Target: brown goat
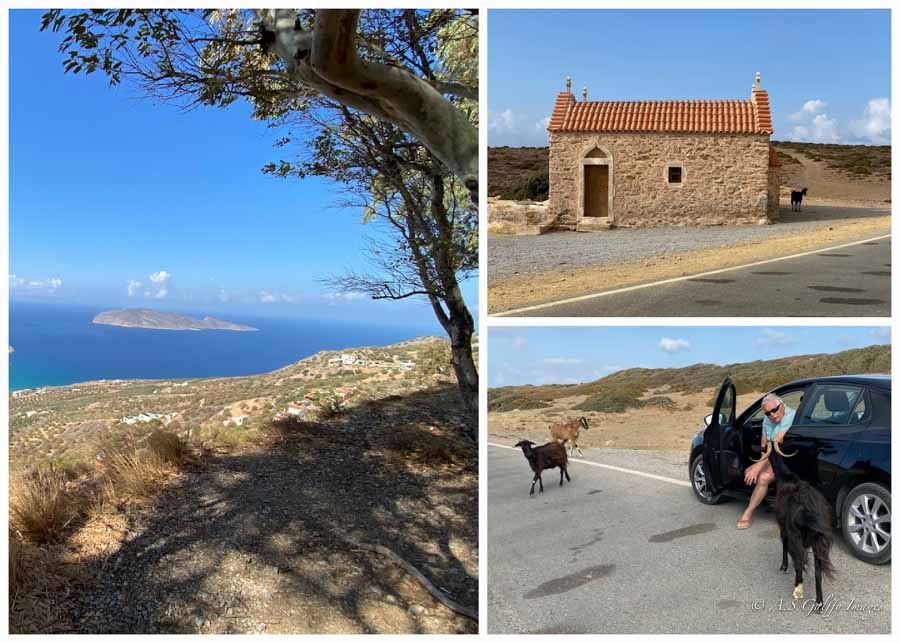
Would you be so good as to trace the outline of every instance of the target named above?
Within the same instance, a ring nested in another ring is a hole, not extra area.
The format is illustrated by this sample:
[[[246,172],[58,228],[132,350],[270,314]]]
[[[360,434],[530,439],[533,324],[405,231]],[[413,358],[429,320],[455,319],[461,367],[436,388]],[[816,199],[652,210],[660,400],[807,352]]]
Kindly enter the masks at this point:
[[[540,483],[540,494],[544,491],[541,475],[544,470],[560,467],[560,486],[563,486],[563,475],[571,483],[571,479],[567,471],[568,459],[565,447],[557,442],[551,442],[538,447],[533,447],[534,443],[527,440],[522,440],[515,445],[516,448],[521,447],[523,452],[535,474],[529,495],[533,496],[535,483]]]
[[[551,424],[549,427],[551,437],[564,445],[567,441],[570,442],[570,454],[571,456],[576,448],[579,454],[583,457],[583,453],[577,443],[578,438],[582,429],[588,430],[588,424],[585,416],[580,418],[563,423]]]

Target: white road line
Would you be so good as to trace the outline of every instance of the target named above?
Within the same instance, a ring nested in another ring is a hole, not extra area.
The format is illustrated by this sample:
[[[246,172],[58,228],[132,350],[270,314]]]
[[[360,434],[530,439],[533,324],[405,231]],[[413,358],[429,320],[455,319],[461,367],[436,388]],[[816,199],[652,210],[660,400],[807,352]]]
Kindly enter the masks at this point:
[[[590,461],[578,459],[570,459],[571,462],[576,462],[582,464],[609,469],[666,482],[680,486],[688,487],[692,487],[690,482],[653,474]],[[488,445],[494,447],[515,450],[519,450],[514,447],[488,442]]]
[[[891,234],[881,236],[796,254],[730,267],[643,284],[566,299],[495,313],[488,313],[494,317],[500,317],[520,314],[526,312],[544,309],[566,304],[614,295],[657,286],[669,284],[723,273],[803,257],[889,238]]]

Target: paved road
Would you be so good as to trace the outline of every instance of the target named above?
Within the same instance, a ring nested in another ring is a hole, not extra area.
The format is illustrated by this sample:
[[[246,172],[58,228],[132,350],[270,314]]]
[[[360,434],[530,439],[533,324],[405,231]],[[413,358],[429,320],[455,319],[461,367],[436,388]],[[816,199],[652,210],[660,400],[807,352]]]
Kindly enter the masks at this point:
[[[824,582],[827,616],[790,610],[793,575],[779,572],[781,549],[775,517],[769,510],[758,511],[752,529],[737,532],[734,525],[743,507],[736,501],[710,507],[695,501],[686,478],[686,466],[680,479],[684,485],[576,462],[571,467],[572,483],[560,488],[552,473],[545,475],[545,493],[529,499],[530,471],[520,451],[489,447],[488,514],[488,633],[890,633],[890,566],[870,566],[851,557],[838,533],[832,553],[837,578]],[[644,471],[670,476],[670,465],[654,471],[654,458],[648,457]],[[847,608],[852,598],[862,612]],[[594,457],[594,451],[585,449],[586,460]],[[635,467],[635,451],[628,458]]]
[[[509,313],[513,316],[633,317],[690,316],[716,317],[727,316],[753,317],[758,316],[847,317],[890,316],[891,240],[888,238],[752,267],[632,290]]]

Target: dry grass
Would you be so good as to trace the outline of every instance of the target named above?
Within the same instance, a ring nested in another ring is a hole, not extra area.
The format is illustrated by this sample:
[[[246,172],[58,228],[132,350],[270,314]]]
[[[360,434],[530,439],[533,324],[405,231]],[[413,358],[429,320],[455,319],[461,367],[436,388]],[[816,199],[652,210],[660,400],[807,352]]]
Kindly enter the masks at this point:
[[[78,578],[72,567],[63,562],[60,547],[39,546],[24,539],[21,534],[11,530],[9,536],[9,633],[50,633],[66,630],[65,611],[60,608],[59,600],[65,594],[64,588]]]
[[[106,460],[104,481],[105,496],[110,499],[141,500],[153,497],[159,489],[161,483],[195,460],[189,447],[180,437],[171,432],[157,431],[149,436],[146,448],[139,450],[112,453]]]
[[[31,542],[39,544],[56,540],[61,537],[69,523],[77,516],[83,505],[80,497],[72,491],[68,477],[64,471],[52,467],[45,470],[37,470],[11,480],[9,505],[11,526]]]
[[[192,453],[186,442],[175,433],[167,431],[157,431],[149,436],[147,443],[147,447],[150,454],[160,462],[182,468],[193,461]]]
[[[80,574],[77,562],[67,562],[73,551],[72,537],[82,524],[107,511],[118,501],[149,499],[158,493],[164,481],[195,460],[188,445],[174,433],[158,431],[148,437],[145,447],[140,450],[130,449],[109,454],[100,471],[66,470],[55,467],[34,470],[10,480],[9,584],[10,632],[17,633],[71,631],[71,624],[66,622],[68,612],[64,604],[71,592],[69,588]]]

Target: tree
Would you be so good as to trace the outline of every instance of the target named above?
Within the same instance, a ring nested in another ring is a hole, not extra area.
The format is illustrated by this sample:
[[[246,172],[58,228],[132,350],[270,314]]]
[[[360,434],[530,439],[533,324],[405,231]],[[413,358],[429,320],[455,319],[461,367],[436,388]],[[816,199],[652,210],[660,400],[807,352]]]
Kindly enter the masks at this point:
[[[477,90],[478,83],[477,14],[458,10],[258,10],[109,10],[74,11],[52,10],[43,15],[42,29],[65,30],[61,46],[66,71],[91,73],[100,68],[115,85],[124,79],[134,81],[148,95],[184,104],[223,107],[243,97],[253,105],[253,116],[280,128],[304,127],[304,140],[312,140],[300,160],[271,163],[264,171],[283,177],[327,176],[341,183],[355,204],[363,206],[366,221],[379,221],[389,233],[390,245],[374,240],[368,252],[376,271],[332,279],[345,290],[364,292],[379,300],[425,296],[451,341],[452,361],[469,419],[469,436],[477,435],[478,376],[470,348],[475,325],[461,294],[458,282],[477,270]],[[283,147],[296,141],[291,130],[276,144]]]
[[[371,270],[364,273],[355,272],[329,280],[343,291],[363,292],[376,299],[398,300],[414,296],[425,296],[450,339],[451,359],[463,402],[469,416],[469,435],[477,437],[478,401],[478,375],[472,352],[474,321],[462,296],[459,281],[476,273],[478,268],[478,220],[463,187],[423,145],[394,126],[344,108],[337,108],[340,118],[319,122],[319,134],[309,142],[307,154],[294,164],[286,161],[268,166],[267,171],[284,176],[320,175],[340,180],[349,199],[345,204],[362,208],[365,220],[378,223],[387,232],[388,244],[380,239],[371,239],[367,254]]]

